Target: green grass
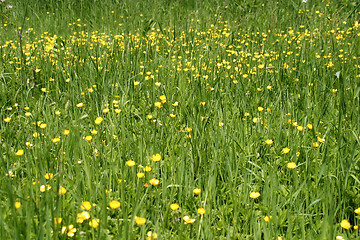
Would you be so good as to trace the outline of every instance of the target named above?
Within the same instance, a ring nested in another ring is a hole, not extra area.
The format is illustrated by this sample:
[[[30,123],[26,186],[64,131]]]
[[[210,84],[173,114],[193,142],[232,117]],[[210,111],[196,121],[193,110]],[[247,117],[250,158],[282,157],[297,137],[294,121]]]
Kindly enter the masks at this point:
[[[45,1],[11,2],[6,0],[1,9],[2,24],[0,39],[0,144],[1,161],[0,188],[0,239],[215,239],[335,239],[337,235],[349,239],[359,239],[359,215],[354,211],[360,207],[359,177],[360,73],[360,40],[359,5],[354,1],[251,1],[109,1]],[[79,221],[84,201],[91,202],[90,218]],[[114,200],[121,202],[120,208],[112,209],[108,203]],[[99,226],[89,226],[92,219],[99,220]],[[196,221],[185,225],[185,215]],[[340,223],[345,219],[351,223],[351,229]],[[161,161],[151,159],[154,154],[161,154]],[[146,224],[139,225],[138,217],[146,218]],[[77,230],[72,237],[69,230],[71,224]],[[250,193],[260,192],[260,197],[252,199]],[[180,207],[175,211],[169,207],[176,202]],[[198,214],[198,208],[205,208],[205,215]],[[193,192],[194,188],[202,189],[200,195]],[[94,122],[99,117],[104,119],[99,125]],[[13,4],[13,9],[7,9],[5,4]],[[58,194],[63,186],[67,193]],[[296,167],[291,170],[289,163],[295,163]],[[129,160],[136,164],[130,167]]]

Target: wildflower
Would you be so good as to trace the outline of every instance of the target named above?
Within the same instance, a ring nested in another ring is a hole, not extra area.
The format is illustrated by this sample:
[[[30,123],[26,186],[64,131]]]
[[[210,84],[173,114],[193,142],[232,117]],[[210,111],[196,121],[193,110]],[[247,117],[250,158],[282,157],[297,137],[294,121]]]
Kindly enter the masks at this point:
[[[308,129],[311,129],[309,130],[313,129],[313,125],[311,124],[307,124]]]
[[[260,112],[264,110],[264,108],[262,107],[258,107],[258,111],[260,111]]]
[[[110,202],[109,205],[112,209],[116,209],[120,207],[121,205],[121,203],[119,201],[115,200],[114,200]]]
[[[140,84],[140,81],[134,81],[134,86],[136,86]]]
[[[7,118],[3,119],[6,123],[10,122],[11,118],[9,117],[5,117]]]
[[[110,109],[109,108],[105,108],[104,110],[103,108],[103,113],[108,113]]]
[[[201,215],[205,214],[205,209],[204,208],[200,208],[196,211]]]
[[[77,230],[73,225],[69,225],[68,227],[68,231],[67,236],[69,237],[73,237],[75,234]]]
[[[152,179],[150,179],[149,182],[151,185],[156,186],[159,184],[159,180],[154,178]]]
[[[26,112],[25,115],[26,117],[30,117],[32,114],[30,112]]]
[[[24,150],[20,149],[21,150],[18,150],[15,154],[18,156],[22,156],[24,154]]]
[[[138,172],[137,175],[138,178],[143,178],[145,174],[142,172]]]
[[[224,125],[224,123],[223,122],[219,122],[219,127],[225,126]]]
[[[162,95],[159,97],[162,103],[165,103],[166,101],[166,96],[164,95]]]
[[[95,135],[99,132],[95,129],[91,130],[91,132],[90,130],[91,134]]]
[[[147,238],[145,239],[149,240],[153,239],[157,239],[158,237],[157,233],[153,233],[150,231],[148,231],[147,234]]]
[[[269,145],[273,144],[273,140],[269,139],[268,139],[264,142],[268,145]]]
[[[357,225],[353,226],[354,229],[356,230],[360,227]]]
[[[176,115],[171,113],[170,116],[171,117],[173,118],[177,116]]]
[[[356,209],[355,209],[354,213],[355,211],[355,213],[360,215],[360,207]]]
[[[45,192],[46,190],[50,190],[51,188],[51,186],[50,185],[44,186],[46,185],[41,185],[40,188],[40,192]]]
[[[19,209],[21,207],[21,203],[19,202],[15,202],[15,204],[14,204],[16,209]]]
[[[57,143],[60,142],[60,138],[53,138],[52,141],[53,143]]]
[[[81,102],[76,105],[79,109],[80,108],[84,106],[84,105],[85,104]]]
[[[46,123],[42,123],[38,126],[42,129],[44,129],[48,126],[47,125]]]
[[[350,229],[351,227],[351,225],[349,221],[345,219],[341,221],[340,226],[345,229]]]
[[[174,211],[178,209],[179,209],[179,205],[176,203],[174,203],[170,205],[170,209]]]
[[[54,218],[54,224],[60,224],[62,222],[62,218],[60,217],[56,218]]]
[[[201,189],[197,188],[195,188],[194,190],[193,188],[193,193],[197,195],[199,195],[201,193]]]
[[[151,158],[152,160],[156,162],[161,160],[161,158],[162,158],[160,154],[154,154],[156,155],[152,155]]]
[[[260,193],[258,192],[251,192],[250,194],[250,198],[255,199],[259,197],[260,197]]]
[[[135,161],[131,160],[127,160],[129,161],[126,161],[126,165],[130,167],[132,167],[136,164]]]
[[[91,219],[93,220],[89,221],[89,226],[94,227],[92,228],[97,228],[99,225],[100,220],[98,219]]]
[[[304,127],[300,126],[297,126],[297,130],[299,131],[303,131]]]
[[[192,130],[192,128],[188,127],[187,127],[184,129],[188,132],[191,132]]]
[[[311,145],[314,145],[312,146],[316,148],[319,147],[319,143],[317,142],[315,142]]]
[[[90,218],[90,214],[86,211],[84,211],[82,212],[77,214],[77,223],[84,223],[82,222]]]
[[[91,141],[93,137],[90,135],[89,135],[85,137],[86,142],[87,141]]]
[[[66,188],[62,187],[60,187],[58,191],[59,195],[62,195],[66,194],[67,191]]]
[[[145,166],[144,169],[145,172],[149,172],[153,169],[149,166]]]
[[[147,115],[147,117],[146,115],[147,119],[151,120],[153,117],[152,115]]]
[[[287,168],[292,169],[293,169],[297,166],[295,162],[290,162],[287,164]]]
[[[158,107],[159,109],[163,106],[161,106],[161,102],[156,102],[154,103],[155,107]]]
[[[272,217],[273,216],[265,216],[264,219],[265,222],[269,222]]]
[[[283,148],[282,151],[285,155],[286,154],[290,152],[290,150],[287,146],[286,148]]]
[[[136,224],[140,225],[140,226],[145,224],[146,223],[146,219],[144,218],[135,216],[135,220]]]
[[[69,135],[70,131],[71,130],[64,130],[63,134],[65,135]]]
[[[184,223],[187,224],[191,224],[195,222],[196,220],[197,219],[192,219],[188,216],[184,216],[183,219]]]
[[[95,120],[95,124],[100,125],[102,123],[103,119],[102,117],[97,117]]]
[[[172,106],[176,107],[177,105],[178,107],[179,103],[177,101],[173,103]]]
[[[92,207],[90,202],[89,201],[86,201],[82,202],[82,203],[80,207],[82,210],[87,210],[87,211],[91,209],[91,207]]]

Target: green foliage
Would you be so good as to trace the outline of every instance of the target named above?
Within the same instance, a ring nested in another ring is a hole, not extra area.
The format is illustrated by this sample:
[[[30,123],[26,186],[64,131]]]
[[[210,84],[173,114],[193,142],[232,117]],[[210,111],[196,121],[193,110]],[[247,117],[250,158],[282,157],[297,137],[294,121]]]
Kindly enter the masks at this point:
[[[0,239],[203,239],[334,239],[338,236],[357,240],[360,208],[359,177],[359,77],[359,6],[353,1],[249,1],[167,1],[113,1],[28,0],[1,4],[2,18],[0,41],[0,150],[1,156]],[[118,200],[121,206],[115,209],[109,203]],[[169,207],[176,202],[181,208],[173,210]],[[91,202],[91,208],[84,210],[85,201]],[[146,218],[146,223],[142,225],[139,217]],[[205,208],[205,214],[200,214],[199,208]],[[348,230],[345,219],[352,225]],[[12,4],[14,8],[6,8],[6,4]]]

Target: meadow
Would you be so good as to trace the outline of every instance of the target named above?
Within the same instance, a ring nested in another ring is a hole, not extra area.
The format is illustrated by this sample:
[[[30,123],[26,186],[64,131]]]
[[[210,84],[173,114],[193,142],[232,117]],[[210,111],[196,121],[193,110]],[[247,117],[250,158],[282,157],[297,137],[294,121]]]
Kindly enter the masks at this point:
[[[350,0],[291,0],[287,1],[239,0],[229,1],[161,0],[145,1],[119,0],[32,0],[24,1],[6,0],[0,2],[0,161],[0,239],[279,239],[359,239],[360,209],[360,60],[360,4]]]

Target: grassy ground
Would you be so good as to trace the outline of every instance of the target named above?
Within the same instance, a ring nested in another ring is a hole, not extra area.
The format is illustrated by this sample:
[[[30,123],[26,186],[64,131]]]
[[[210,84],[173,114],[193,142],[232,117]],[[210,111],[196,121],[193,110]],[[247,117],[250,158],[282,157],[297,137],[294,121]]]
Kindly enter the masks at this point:
[[[234,1],[93,1],[7,1],[1,3],[0,67],[0,170],[0,239],[292,239],[357,239],[360,209],[359,175],[360,75],[360,8],[355,1]]]

